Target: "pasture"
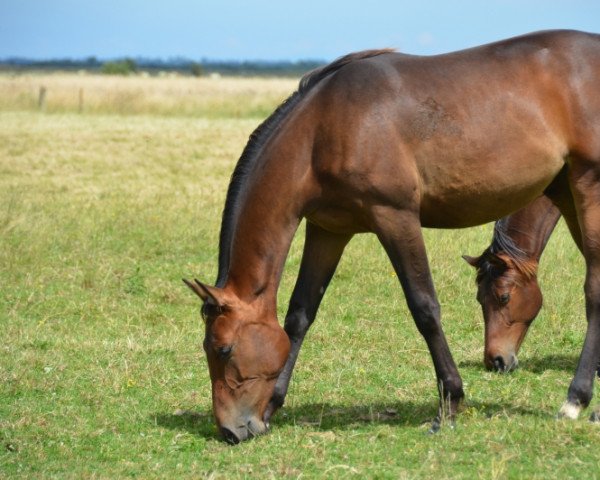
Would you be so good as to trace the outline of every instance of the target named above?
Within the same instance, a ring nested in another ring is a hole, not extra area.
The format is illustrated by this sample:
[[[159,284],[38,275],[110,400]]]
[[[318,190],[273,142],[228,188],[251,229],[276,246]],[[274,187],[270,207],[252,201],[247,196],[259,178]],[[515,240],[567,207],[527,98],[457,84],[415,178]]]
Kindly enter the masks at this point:
[[[228,179],[250,133],[274,107],[294,89],[297,81],[276,79],[115,78],[63,75],[0,76],[0,478],[176,478],[600,478],[600,425],[588,423],[589,409],[578,421],[555,420],[574,372],[584,335],[583,262],[561,220],[540,265],[540,282],[546,301],[519,354],[520,369],[505,376],[483,369],[483,320],[475,297],[474,272],[459,256],[479,254],[491,239],[491,225],[458,231],[427,230],[425,234],[448,341],[464,381],[467,402],[454,430],[446,427],[437,435],[426,434],[437,407],[437,390],[429,353],[411,318],[392,268],[374,235],[356,236],[348,247],[300,355],[285,407],[274,417],[270,434],[233,447],[219,440],[211,416],[210,381],[202,347],[203,331],[197,299],[180,280],[190,276],[211,283],[216,275],[219,225]],[[303,238],[301,226],[290,251],[278,297],[279,318],[282,322],[300,261]],[[44,109],[38,109],[38,90],[47,87]],[[84,92],[83,108],[79,109],[79,90]]]

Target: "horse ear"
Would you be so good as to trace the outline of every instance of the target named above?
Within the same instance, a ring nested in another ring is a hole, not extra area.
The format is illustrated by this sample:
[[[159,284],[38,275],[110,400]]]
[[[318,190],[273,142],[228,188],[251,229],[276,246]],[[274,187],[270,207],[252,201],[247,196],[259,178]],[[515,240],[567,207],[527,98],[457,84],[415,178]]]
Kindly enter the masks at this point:
[[[478,268],[478,264],[480,259],[480,257],[474,257],[467,255],[462,255],[462,258],[470,265],[475,268]]]
[[[209,286],[204,284],[195,278],[193,283],[186,279],[182,279],[183,281],[197,296],[201,298],[203,302],[212,305],[222,307],[225,303],[223,300],[221,290],[218,288]]]

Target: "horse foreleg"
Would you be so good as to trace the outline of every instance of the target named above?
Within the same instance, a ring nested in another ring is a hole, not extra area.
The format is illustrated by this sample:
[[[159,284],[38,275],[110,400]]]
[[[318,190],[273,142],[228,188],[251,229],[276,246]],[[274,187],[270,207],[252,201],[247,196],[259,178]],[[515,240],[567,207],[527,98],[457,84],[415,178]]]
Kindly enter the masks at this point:
[[[596,162],[573,159],[569,178],[581,231],[583,253],[586,261],[586,275],[584,288],[586,305],[587,329],[583,347],[575,374],[568,391],[567,400],[560,409],[559,417],[577,418],[581,410],[589,405],[593,394],[593,385],[600,358],[600,178],[600,160]]]
[[[453,359],[441,326],[439,303],[437,299],[429,267],[418,213],[399,211],[389,208],[383,208],[375,213],[376,232],[392,263],[403,288],[408,305],[417,327],[427,343],[434,364],[440,396],[440,405],[438,414],[432,425],[431,432],[438,431],[444,419],[449,419],[452,423],[464,396],[462,381]]]
[[[265,413],[265,421],[269,420],[273,413],[283,405],[287,392],[294,367],[304,338],[315,318],[321,301],[338,264],[344,249],[352,235],[331,233],[314,224],[307,221],[304,249],[299,273],[285,319],[284,328],[291,342],[291,348],[284,368],[277,380],[274,392]]]

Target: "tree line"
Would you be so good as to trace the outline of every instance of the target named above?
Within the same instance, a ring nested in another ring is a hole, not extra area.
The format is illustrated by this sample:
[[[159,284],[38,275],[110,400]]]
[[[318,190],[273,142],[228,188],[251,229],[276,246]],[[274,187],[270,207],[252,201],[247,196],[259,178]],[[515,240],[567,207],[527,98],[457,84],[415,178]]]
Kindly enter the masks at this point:
[[[89,57],[85,59],[59,59],[37,60],[22,58],[12,58],[0,59],[0,69],[14,71],[41,70],[65,70],[69,71],[82,70],[107,74],[120,75],[128,75],[143,71],[152,74],[160,72],[174,72],[197,76],[201,76],[214,73],[226,75],[252,76],[259,75],[298,76],[327,62],[320,60],[278,61],[248,61],[204,60],[196,61],[183,58],[168,59],[170,60],[125,57],[116,59],[102,60],[95,57]]]

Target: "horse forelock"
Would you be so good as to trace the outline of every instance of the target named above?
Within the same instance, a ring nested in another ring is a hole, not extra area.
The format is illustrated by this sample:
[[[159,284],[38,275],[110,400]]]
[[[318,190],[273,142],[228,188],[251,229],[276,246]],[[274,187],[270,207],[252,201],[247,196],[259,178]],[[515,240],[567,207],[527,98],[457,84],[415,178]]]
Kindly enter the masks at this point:
[[[477,266],[476,284],[480,284],[485,279],[494,280],[505,274],[507,270],[513,270],[517,272],[522,276],[524,280],[530,280],[536,277],[538,264],[534,259],[526,259],[510,257],[503,252],[496,253],[492,253],[487,249]],[[498,268],[498,263],[490,259],[490,256],[494,256],[499,259],[506,262],[508,267],[501,269]],[[517,276],[512,279],[520,286],[520,282]],[[507,257],[509,261],[507,263],[504,257]]]
[[[496,222],[494,228],[494,237],[490,248],[490,252],[497,255],[503,254],[509,258],[512,262],[512,266],[527,280],[536,276],[538,263],[536,259],[527,254],[524,250],[517,245],[511,236],[507,233],[506,228],[507,219],[506,217]]]
[[[501,219],[495,223],[492,243],[479,258],[477,265],[477,274],[476,281],[479,285],[484,278],[488,278],[492,280],[502,275],[506,270],[498,270],[497,264],[503,262],[507,264],[507,269],[512,268],[522,275],[526,281],[534,278],[537,274],[538,263],[516,244],[506,231],[505,226],[505,219]]]
[[[221,287],[225,284],[230,259],[232,239],[237,219],[241,197],[249,176],[252,171],[261,150],[271,135],[277,128],[288,114],[314,86],[346,65],[352,62],[392,52],[394,49],[382,49],[378,50],[369,50],[353,53],[342,57],[329,64],[311,71],[304,75],[301,79],[297,90],[281,103],[269,117],[265,120],[252,132],[231,176],[226,198],[222,219],[219,243],[219,265],[216,286]]]

